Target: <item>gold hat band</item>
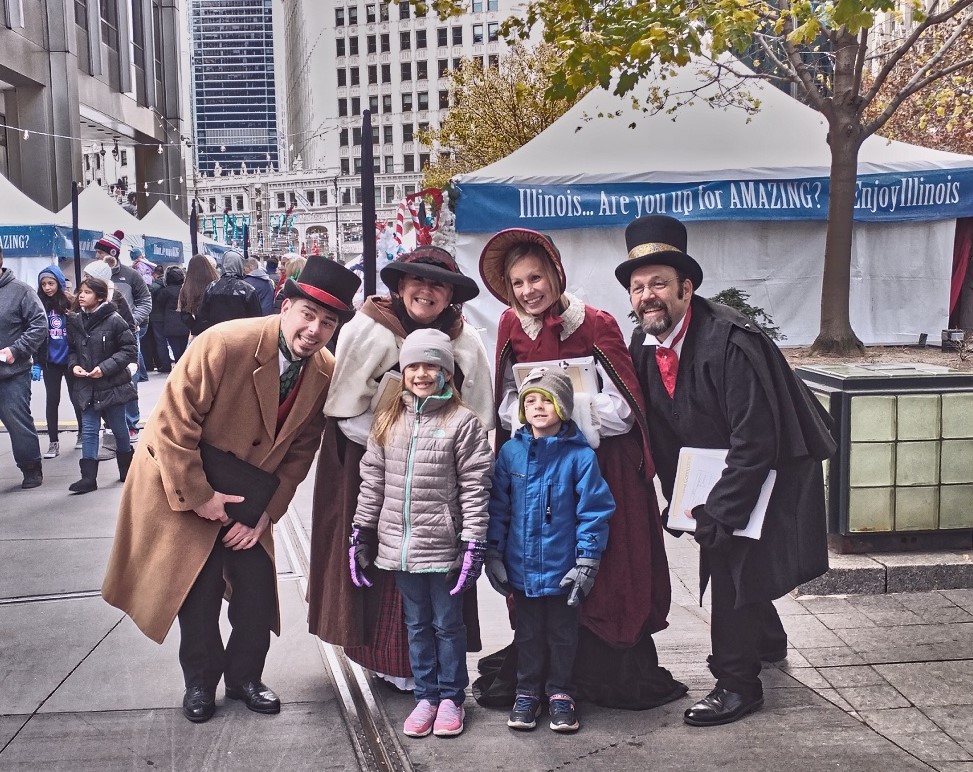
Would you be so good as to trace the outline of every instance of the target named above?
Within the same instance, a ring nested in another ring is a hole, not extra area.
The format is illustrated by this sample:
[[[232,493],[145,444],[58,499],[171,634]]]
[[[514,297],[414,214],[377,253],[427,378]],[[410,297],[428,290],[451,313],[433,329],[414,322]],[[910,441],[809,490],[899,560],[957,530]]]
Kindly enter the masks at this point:
[[[683,251],[674,246],[663,243],[646,243],[635,246],[628,254],[628,259],[636,259],[648,255],[660,252],[664,252],[671,251],[683,254]]]

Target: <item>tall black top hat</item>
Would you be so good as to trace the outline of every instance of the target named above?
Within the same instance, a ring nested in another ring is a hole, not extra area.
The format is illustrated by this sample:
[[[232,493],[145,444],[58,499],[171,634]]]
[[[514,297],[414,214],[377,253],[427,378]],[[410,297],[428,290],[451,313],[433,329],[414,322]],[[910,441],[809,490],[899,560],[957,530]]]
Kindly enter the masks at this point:
[[[464,303],[476,297],[480,291],[476,281],[461,272],[454,258],[444,249],[429,245],[421,245],[410,253],[406,254],[383,267],[380,274],[382,280],[394,293],[403,275],[411,275],[448,284],[453,287],[452,303]]]
[[[337,263],[319,255],[310,255],[297,280],[288,279],[282,290],[284,298],[303,298],[322,306],[337,313],[341,321],[346,322],[354,316],[353,299],[361,283],[360,279],[356,274]]]
[[[703,279],[703,272],[699,264],[686,253],[687,235],[685,226],[677,219],[663,215],[651,215],[636,219],[627,226],[625,235],[629,258],[615,269],[616,279],[628,289],[632,273],[637,269],[646,265],[667,265],[686,275],[692,283],[694,290],[698,289]]]

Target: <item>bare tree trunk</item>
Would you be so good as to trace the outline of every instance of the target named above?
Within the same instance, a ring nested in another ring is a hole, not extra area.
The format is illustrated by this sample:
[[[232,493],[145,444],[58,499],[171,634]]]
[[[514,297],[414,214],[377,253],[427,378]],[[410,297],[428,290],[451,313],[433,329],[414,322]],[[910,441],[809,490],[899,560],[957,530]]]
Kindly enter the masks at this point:
[[[829,115],[829,141],[831,152],[830,185],[827,234],[824,261],[819,334],[812,345],[812,353],[848,356],[862,354],[865,348],[852,329],[849,316],[852,233],[857,180],[857,159],[863,136],[861,117],[857,102],[857,89],[853,87],[854,59],[857,48],[852,37],[837,46],[834,73],[835,92]]]

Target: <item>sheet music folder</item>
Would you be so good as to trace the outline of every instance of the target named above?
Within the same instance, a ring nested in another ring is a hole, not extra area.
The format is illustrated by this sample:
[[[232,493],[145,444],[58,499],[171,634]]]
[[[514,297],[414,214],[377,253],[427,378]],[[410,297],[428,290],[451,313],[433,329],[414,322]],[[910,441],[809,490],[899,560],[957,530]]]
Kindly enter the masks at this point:
[[[727,466],[726,459],[728,450],[685,447],[680,449],[672,498],[670,503],[667,527],[674,530],[695,531],[696,521],[686,513],[701,504],[705,504],[709,494]],[[755,539],[760,539],[768,505],[776,479],[776,470],[771,470],[762,486],[761,491],[746,528],[733,530],[734,535]]]
[[[221,493],[243,496],[245,501],[238,503],[226,503],[225,508],[228,518],[254,528],[273,497],[280,483],[280,479],[276,475],[259,468],[227,451],[218,448],[208,443],[200,442],[199,447],[204,472],[208,483],[215,490]]]

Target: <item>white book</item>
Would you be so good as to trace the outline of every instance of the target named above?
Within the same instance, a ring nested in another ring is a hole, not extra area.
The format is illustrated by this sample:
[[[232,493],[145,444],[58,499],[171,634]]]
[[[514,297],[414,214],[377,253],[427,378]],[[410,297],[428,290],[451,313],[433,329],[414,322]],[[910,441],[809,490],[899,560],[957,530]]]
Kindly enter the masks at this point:
[[[522,385],[524,379],[534,368],[557,368],[562,370],[570,377],[575,394],[580,392],[592,394],[598,393],[598,381],[594,356],[533,362],[517,363],[513,365],[513,373],[518,391]]]
[[[692,508],[705,503],[711,491],[727,466],[726,459],[729,450],[684,447],[680,450],[667,527],[672,529],[693,532],[696,528],[696,521],[691,515]],[[733,530],[734,535],[759,540],[776,478],[776,470],[771,470],[763,484],[758,499],[745,528]]]

